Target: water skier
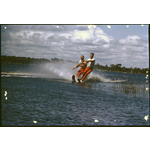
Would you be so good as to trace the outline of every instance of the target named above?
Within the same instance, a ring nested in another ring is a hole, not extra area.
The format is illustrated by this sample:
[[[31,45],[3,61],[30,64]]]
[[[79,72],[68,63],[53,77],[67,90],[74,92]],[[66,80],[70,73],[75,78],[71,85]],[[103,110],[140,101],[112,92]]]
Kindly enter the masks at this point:
[[[94,53],[92,53],[91,52],[90,57],[87,61],[86,59],[87,66],[84,70],[82,75],[82,79],[78,81],[82,83],[85,78],[86,78],[89,73],[91,73],[94,67],[95,62]]]
[[[78,65],[72,69],[74,70],[76,68],[81,67],[78,71],[76,75],[77,80],[79,81],[78,77],[79,79],[79,77],[84,71],[86,67],[87,63],[84,59],[84,56],[82,54],[81,59],[82,60],[80,60]],[[73,80],[75,80],[74,77],[74,75],[72,76]]]

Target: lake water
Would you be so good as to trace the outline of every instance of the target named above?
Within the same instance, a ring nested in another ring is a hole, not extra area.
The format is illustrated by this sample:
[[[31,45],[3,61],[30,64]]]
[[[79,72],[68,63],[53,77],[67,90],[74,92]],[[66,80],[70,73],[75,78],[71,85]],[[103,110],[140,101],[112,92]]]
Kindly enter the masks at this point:
[[[83,84],[73,83],[71,81],[71,76],[77,72],[77,70],[71,70],[76,64],[68,63],[58,63],[26,64],[15,64],[1,63],[1,100],[2,126],[149,126],[149,90],[145,90],[149,87],[149,79],[145,79],[146,75],[101,71],[94,70]]]

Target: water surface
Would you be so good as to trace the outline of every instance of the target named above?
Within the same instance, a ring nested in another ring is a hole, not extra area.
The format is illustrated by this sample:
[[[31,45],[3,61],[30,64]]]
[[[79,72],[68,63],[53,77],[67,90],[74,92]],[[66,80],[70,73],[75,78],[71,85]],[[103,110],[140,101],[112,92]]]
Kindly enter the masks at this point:
[[[94,70],[87,80],[83,84],[71,83],[71,75],[76,73],[77,69],[72,71],[73,65],[68,63],[66,64],[54,64],[46,63],[38,65],[34,64],[30,65],[20,64],[14,64],[2,63],[1,67],[1,71],[6,73],[1,73],[1,89],[2,121],[2,126],[138,126],[149,125],[149,117],[147,121],[143,118],[149,114],[149,92],[145,89],[149,87],[149,81],[146,83],[145,75],[113,72],[99,71]]]

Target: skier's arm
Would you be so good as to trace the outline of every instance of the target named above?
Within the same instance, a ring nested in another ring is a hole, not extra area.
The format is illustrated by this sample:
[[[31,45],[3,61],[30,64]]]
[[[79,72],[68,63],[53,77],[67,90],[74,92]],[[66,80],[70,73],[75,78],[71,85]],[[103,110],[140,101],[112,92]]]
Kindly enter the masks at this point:
[[[80,63],[72,69],[73,71],[76,67],[77,69],[80,65]]]

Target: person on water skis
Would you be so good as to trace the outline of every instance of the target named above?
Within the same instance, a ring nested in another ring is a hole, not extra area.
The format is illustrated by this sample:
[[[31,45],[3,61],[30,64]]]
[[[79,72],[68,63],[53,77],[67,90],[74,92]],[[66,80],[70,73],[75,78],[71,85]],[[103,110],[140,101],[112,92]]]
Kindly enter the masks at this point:
[[[79,81],[78,77],[79,79],[79,77],[84,71],[86,67],[87,62],[84,60],[84,56],[82,54],[81,59],[82,60],[80,60],[78,65],[73,68],[73,70],[79,67],[81,67],[78,71],[76,75],[77,80]],[[72,79],[75,80],[75,76],[73,74]]]
[[[81,80],[77,80],[82,83],[89,73],[91,73],[94,67],[95,62],[94,53],[91,53],[90,56],[90,58],[84,62],[88,63],[87,64],[87,66],[84,70],[82,75],[82,79]]]

